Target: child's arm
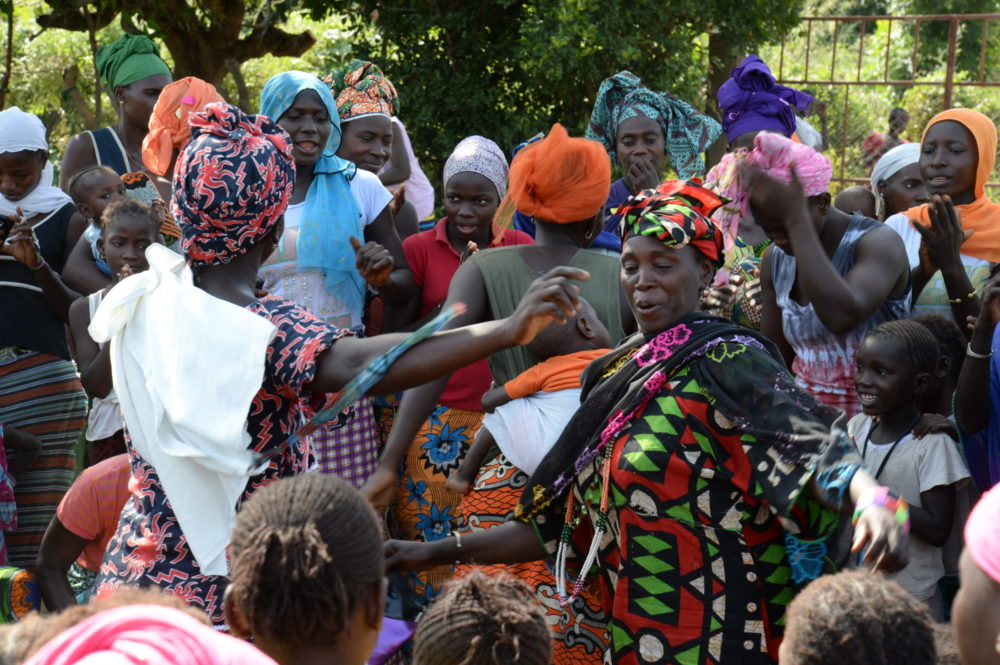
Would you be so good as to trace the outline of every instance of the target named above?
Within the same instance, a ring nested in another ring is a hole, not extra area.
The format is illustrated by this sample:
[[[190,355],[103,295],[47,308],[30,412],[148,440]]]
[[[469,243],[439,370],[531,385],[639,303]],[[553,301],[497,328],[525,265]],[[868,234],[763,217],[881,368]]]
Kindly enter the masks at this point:
[[[89,394],[103,399],[111,392],[113,385],[111,372],[110,351],[110,343],[101,348],[91,337],[88,331],[90,320],[90,312],[88,298],[78,298],[70,307],[69,314],[70,329],[76,354],[76,361],[81,374],[81,382]]]
[[[487,454],[495,442],[493,437],[486,427],[480,427],[464,459],[459,467],[446,481],[446,488],[466,495],[471,489],[472,485]]]
[[[11,428],[5,428],[3,441],[8,464],[8,472],[16,480],[22,472],[29,468],[38,456],[42,445],[40,440],[32,434]]]
[[[486,391],[482,398],[482,407],[485,412],[492,413],[499,406],[509,403],[512,399],[508,394],[504,386],[493,387]]]
[[[82,233],[68,256],[61,274],[65,283],[72,288],[85,295],[101,290],[111,283],[111,278],[101,272],[94,260],[90,244]]]
[[[955,485],[942,485],[920,493],[922,507],[910,506],[910,515],[911,533],[931,546],[939,547],[943,546],[950,533],[954,517]]]
[[[46,530],[36,559],[36,577],[41,595],[47,609],[51,612],[56,612],[76,604],[76,599],[67,580],[67,573],[72,564],[79,556],[88,541],[72,532],[64,526],[56,514]]]

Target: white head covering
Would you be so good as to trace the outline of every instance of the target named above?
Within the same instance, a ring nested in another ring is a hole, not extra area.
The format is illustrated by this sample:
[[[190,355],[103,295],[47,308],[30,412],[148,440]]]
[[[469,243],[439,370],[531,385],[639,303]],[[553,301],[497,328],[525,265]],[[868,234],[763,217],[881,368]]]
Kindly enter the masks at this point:
[[[878,183],[888,180],[903,168],[911,164],[919,162],[920,150],[920,143],[905,143],[895,147],[885,153],[874,166],[870,176],[870,190],[874,193],[876,200],[876,216],[882,218],[884,202],[878,190]]]
[[[503,199],[506,193],[508,176],[508,165],[505,155],[496,143],[489,139],[476,135],[472,135],[459,142],[447,160],[444,169],[444,181],[445,187],[452,176],[461,172],[471,172],[480,174],[490,180],[498,191],[499,200]]]
[[[24,112],[17,107],[11,107],[0,112],[0,154],[30,150],[42,150],[48,153],[48,145],[44,126],[39,118],[33,114]],[[16,201],[9,201],[0,193],[0,213],[9,215],[15,213],[18,206],[22,209],[25,219],[30,219],[35,216],[52,212],[73,201],[69,196],[56,187],[52,186],[54,171],[51,162],[47,161],[36,186],[23,199]]]

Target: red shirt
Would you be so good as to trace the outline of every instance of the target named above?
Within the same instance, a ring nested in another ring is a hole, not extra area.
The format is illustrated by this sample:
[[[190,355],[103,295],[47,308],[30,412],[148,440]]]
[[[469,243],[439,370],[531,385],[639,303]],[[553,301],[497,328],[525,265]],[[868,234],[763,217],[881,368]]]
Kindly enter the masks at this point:
[[[460,266],[460,255],[451,244],[447,235],[447,218],[442,218],[432,229],[410,236],[403,241],[403,250],[416,282],[422,289],[420,316],[422,317],[446,299],[452,278]],[[492,379],[487,362],[484,358],[453,373],[440,399],[441,404],[448,407],[472,411],[482,411],[481,400],[483,393],[489,389]],[[507,228],[499,239],[494,232],[494,239],[487,248],[533,244],[533,238],[524,232]]]
[[[57,510],[57,518],[67,530],[88,541],[77,560],[78,564],[88,570],[96,572],[100,569],[108,543],[117,530],[122,509],[130,497],[129,484],[131,471],[128,454],[119,454],[86,469],[79,475],[62,499]]]

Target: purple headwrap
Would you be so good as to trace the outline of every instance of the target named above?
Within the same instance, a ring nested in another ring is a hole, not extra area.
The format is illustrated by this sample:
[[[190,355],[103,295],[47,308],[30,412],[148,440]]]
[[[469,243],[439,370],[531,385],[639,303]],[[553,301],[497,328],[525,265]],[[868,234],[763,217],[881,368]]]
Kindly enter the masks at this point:
[[[730,142],[744,133],[755,131],[773,131],[790,138],[795,131],[795,108],[803,112],[813,100],[812,96],[791,88],[778,84],[767,65],[756,55],[751,54],[746,57],[740,65],[731,71],[731,78],[720,87],[717,94],[719,108],[722,113],[722,126]]]
[[[294,188],[295,168],[288,134],[265,116],[248,116],[236,107],[223,103],[213,103],[189,117],[192,136],[178,158],[173,183],[172,212],[183,232],[182,246],[191,266],[223,264],[245,253],[272,229],[285,210]]]

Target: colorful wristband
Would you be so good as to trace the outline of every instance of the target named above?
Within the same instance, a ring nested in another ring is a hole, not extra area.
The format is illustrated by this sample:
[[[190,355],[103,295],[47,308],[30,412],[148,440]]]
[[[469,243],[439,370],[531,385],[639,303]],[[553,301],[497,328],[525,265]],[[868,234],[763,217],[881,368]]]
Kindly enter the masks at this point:
[[[35,267],[28,266],[29,269],[33,271],[39,271],[47,265],[43,257],[39,257],[40,259],[39,263]]]
[[[909,505],[905,499],[894,494],[884,485],[865,491],[856,503],[852,524],[856,525],[863,511],[874,505],[883,507],[894,513],[896,521],[902,528],[905,533],[909,533],[910,527]]]

